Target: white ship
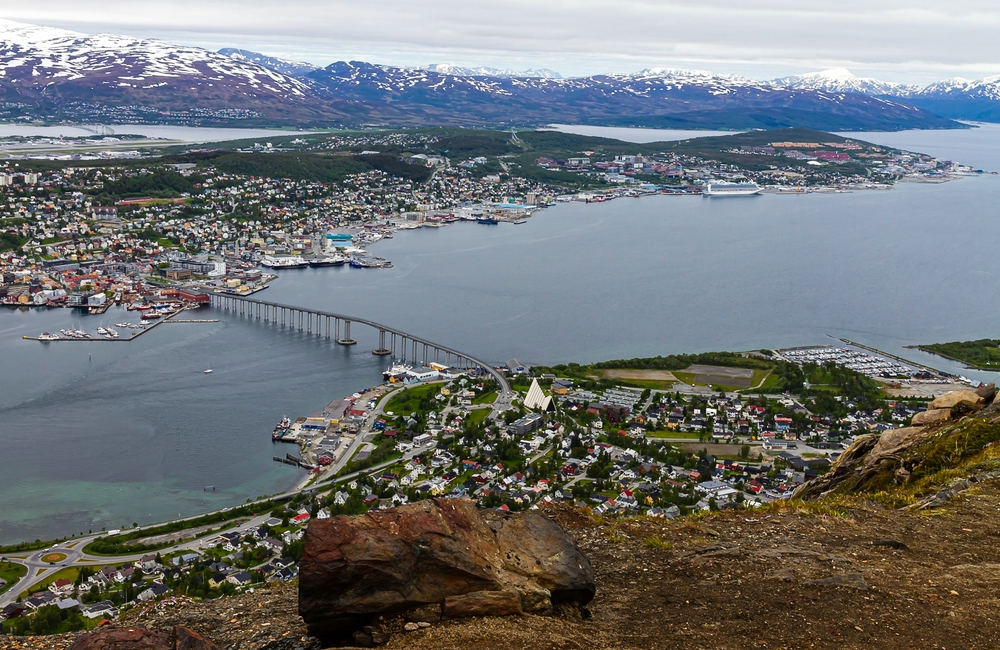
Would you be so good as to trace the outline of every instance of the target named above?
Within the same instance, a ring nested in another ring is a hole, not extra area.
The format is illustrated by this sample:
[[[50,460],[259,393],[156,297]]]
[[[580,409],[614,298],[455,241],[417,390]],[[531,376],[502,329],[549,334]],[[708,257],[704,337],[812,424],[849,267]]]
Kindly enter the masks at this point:
[[[383,376],[385,381],[393,383],[401,382],[408,371],[412,370],[412,366],[402,363],[396,363],[388,369],[384,371]]]
[[[308,267],[309,263],[301,258],[289,256],[283,257],[265,256],[260,262],[261,265],[274,269],[281,269],[304,268]]]
[[[755,183],[711,183],[704,186],[703,194],[707,196],[746,196],[755,195],[759,193],[762,189]]]

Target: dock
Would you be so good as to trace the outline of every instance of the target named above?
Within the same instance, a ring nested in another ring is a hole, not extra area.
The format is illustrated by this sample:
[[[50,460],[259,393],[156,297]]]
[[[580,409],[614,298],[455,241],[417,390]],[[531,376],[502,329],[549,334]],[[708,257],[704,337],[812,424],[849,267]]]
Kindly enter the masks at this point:
[[[165,323],[216,323],[219,319],[175,319],[173,318],[186,310],[182,309],[167,315],[139,330],[133,330],[134,333],[127,337],[111,338],[96,335],[91,338],[80,338],[60,337],[56,339],[43,340],[38,337],[34,337],[25,335],[21,338],[27,340],[40,341],[45,343],[52,342],[129,342],[134,340],[158,326]]]
[[[220,321],[217,319],[172,319],[163,321],[161,322],[174,323],[216,323]]]
[[[881,350],[843,338],[838,339],[849,345],[872,352],[905,364],[915,367],[946,377],[956,377],[953,374],[933,368],[929,366],[915,362]]]

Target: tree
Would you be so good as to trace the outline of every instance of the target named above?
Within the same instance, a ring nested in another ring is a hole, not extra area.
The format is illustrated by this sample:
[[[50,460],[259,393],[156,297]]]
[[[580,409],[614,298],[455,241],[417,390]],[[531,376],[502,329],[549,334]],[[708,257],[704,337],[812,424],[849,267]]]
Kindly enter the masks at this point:
[[[744,459],[744,460],[748,459],[751,450],[749,445],[743,445],[740,450],[739,454],[740,458]]]

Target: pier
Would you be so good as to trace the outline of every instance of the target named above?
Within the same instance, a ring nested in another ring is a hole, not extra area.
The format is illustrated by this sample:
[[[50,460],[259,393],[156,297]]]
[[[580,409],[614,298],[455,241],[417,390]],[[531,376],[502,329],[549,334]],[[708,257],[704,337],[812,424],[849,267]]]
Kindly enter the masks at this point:
[[[503,374],[490,365],[467,354],[370,320],[318,310],[264,301],[225,293],[209,293],[211,306],[243,316],[297,331],[335,341],[341,345],[348,346],[357,344],[351,333],[352,323],[374,329],[378,334],[378,344],[372,351],[373,355],[384,356],[391,355],[404,361],[426,365],[433,362],[465,370],[481,370],[490,374],[499,384],[504,395],[510,395],[510,386]]]
[[[164,323],[175,322],[181,323],[190,322],[217,322],[217,320],[206,321],[184,320],[170,320],[185,310],[182,309],[166,315],[154,322],[148,323],[141,329],[135,330],[130,336],[126,337],[111,338],[98,335],[87,338],[60,337],[56,339],[43,339],[26,335],[21,338],[27,340],[40,341],[45,343],[73,341],[78,342],[128,342],[134,340],[158,326]]]

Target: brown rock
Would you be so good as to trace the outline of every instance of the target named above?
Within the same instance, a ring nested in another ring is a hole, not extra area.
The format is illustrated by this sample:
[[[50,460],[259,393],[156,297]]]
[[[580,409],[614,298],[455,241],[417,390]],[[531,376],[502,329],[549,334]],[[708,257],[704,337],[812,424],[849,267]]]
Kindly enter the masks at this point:
[[[977,395],[983,398],[986,403],[992,402],[996,394],[996,388],[995,383],[990,383],[988,384],[984,384],[978,387],[975,391]]]
[[[593,573],[588,561],[560,527],[539,514],[515,515],[499,524],[496,536],[470,499],[434,499],[354,517],[345,516],[312,521],[307,531],[299,581],[299,610],[311,635],[329,641],[345,639],[350,633],[373,621],[378,616],[421,611],[420,620],[440,620],[441,604],[449,598],[475,592],[503,592],[503,602],[521,594],[516,611],[522,611],[521,599],[532,612],[545,613],[556,595],[570,603],[587,603],[595,592]],[[436,608],[437,613],[423,614],[426,608]]]
[[[929,410],[938,409],[949,409],[962,402],[968,402],[973,405],[979,405],[984,403],[985,399],[974,391],[970,390],[960,390],[949,392],[933,400],[928,407]]]
[[[153,631],[140,628],[106,628],[80,636],[69,650],[218,650],[214,644],[197,632],[181,626],[176,626],[172,632]]]
[[[594,573],[591,565],[572,539],[557,524],[538,512],[528,512],[521,516],[508,516],[496,522],[493,527],[503,560],[503,569],[525,577],[549,591],[552,602],[574,602],[585,604],[592,600],[596,591]]]
[[[446,598],[444,604],[444,616],[450,618],[462,618],[478,616],[508,616],[522,613],[521,600],[518,594],[512,591],[480,591]]]
[[[159,632],[138,628],[106,628],[80,636],[69,650],[174,650],[174,641],[171,634],[167,632]]]
[[[946,421],[951,418],[951,407],[945,408],[932,409],[918,413],[912,418],[911,423],[914,425],[927,425],[938,424]]]
[[[197,632],[182,626],[176,626],[174,629],[175,643],[175,650],[216,650],[216,646],[206,638]]]

